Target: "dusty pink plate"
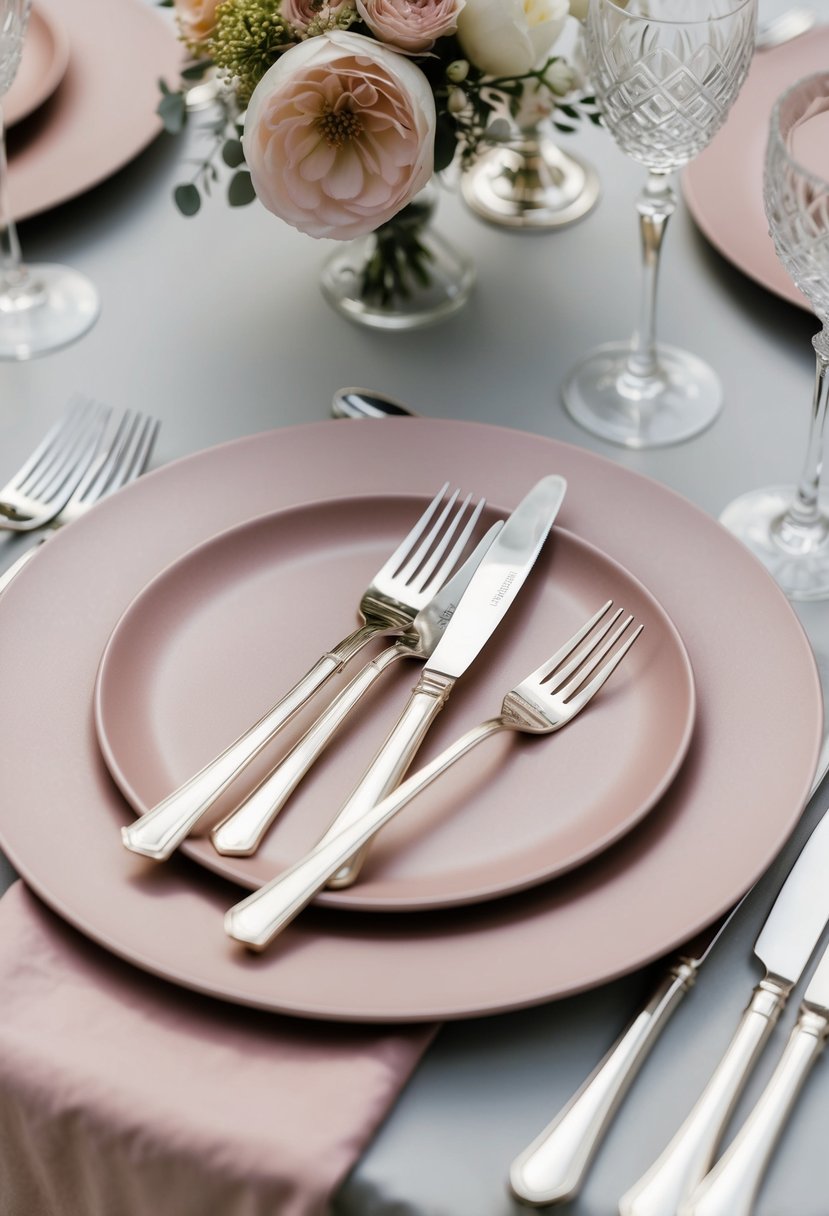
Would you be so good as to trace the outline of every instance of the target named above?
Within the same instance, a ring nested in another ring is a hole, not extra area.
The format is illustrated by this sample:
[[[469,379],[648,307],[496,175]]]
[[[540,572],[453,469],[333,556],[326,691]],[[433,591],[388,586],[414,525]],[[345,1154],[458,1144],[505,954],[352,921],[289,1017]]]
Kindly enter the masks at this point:
[[[332,422],[268,432],[200,453],[140,479],[55,537],[0,598],[0,678],[8,706],[0,736],[3,799],[0,844],[29,885],[65,919],[121,957],[177,983],[230,1001],[319,1018],[364,1021],[408,1021],[463,1017],[527,1006],[586,988],[645,965],[687,939],[734,903],[769,864],[795,825],[808,796],[821,742],[822,698],[812,651],[792,609],[769,575],[721,525],[663,486],[589,452],[507,428],[428,419]],[[651,590],[677,625],[693,665],[697,696],[696,724],[686,761],[658,806],[612,848],[556,881],[485,904],[402,916],[359,914],[327,908],[307,910],[266,955],[251,956],[224,936],[222,914],[238,897],[238,887],[182,859],[156,866],[123,850],[119,830],[133,815],[100,757],[93,721],[93,687],[105,643],[127,606],[156,573],[219,531],[269,511],[358,495],[421,496],[424,485],[452,479],[511,509],[534,481],[555,470],[569,479],[560,524],[617,559]]]
[[[395,820],[375,843],[359,883],[349,891],[326,894],[319,902],[364,910],[422,909],[474,902],[535,885],[592,857],[635,825],[667,788],[685,755],[693,728],[694,690],[687,654],[670,620],[639,582],[595,548],[556,528],[509,619],[461,682],[428,737],[416,766],[475,724],[498,712],[505,692],[536,667],[609,597],[645,625],[645,634],[612,687],[572,727],[547,740],[504,737],[479,751]],[[319,654],[356,624],[355,607],[373,575],[425,508],[426,500],[385,496],[349,498],[279,512],[221,534],[170,567],[141,593],[117,626],[102,660],[95,705],[98,736],[109,769],[133,808],[143,813],[200,768],[261,714]],[[221,857],[206,839],[188,844],[189,855],[244,887],[257,887],[294,862],[318,840],[395,720],[421,668],[414,662],[400,666],[296,793],[254,858]],[[268,769],[329,697],[325,694],[271,750],[260,769]],[[240,785],[232,806],[254,783],[250,776]]]
[[[39,3],[32,6],[26,32],[21,60],[14,82],[3,100],[3,120],[9,128],[31,114],[51,96],[63,78],[69,62],[70,42],[66,27],[55,8]]]
[[[747,79],[724,126],[708,146],[682,174],[682,190],[689,209],[705,236],[723,256],[766,288],[804,309],[811,308],[776,256],[763,205],[763,172],[770,117],[774,104],[782,92],[802,77],[829,65],[829,27],[821,27],[775,49],[756,54]],[[826,166],[829,172],[829,151],[827,147]]]
[[[68,0],[59,9],[71,46],[70,62],[57,91],[24,128],[19,128],[9,142],[9,197],[14,216],[19,219],[44,211],[76,196],[112,175],[142,151],[162,130],[155,110],[159,99],[158,80],[162,76],[172,85],[177,83],[183,53],[171,23],[144,0]]]

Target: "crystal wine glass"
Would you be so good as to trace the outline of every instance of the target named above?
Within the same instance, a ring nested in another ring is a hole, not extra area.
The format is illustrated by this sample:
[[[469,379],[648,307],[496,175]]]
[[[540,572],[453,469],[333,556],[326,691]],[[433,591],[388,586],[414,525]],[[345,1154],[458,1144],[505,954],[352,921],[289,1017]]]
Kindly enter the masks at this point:
[[[644,282],[638,327],[632,341],[612,343],[591,351],[570,375],[563,388],[564,404],[577,423],[604,439],[637,449],[683,441],[710,425],[721,408],[722,393],[718,377],[702,360],[684,351],[655,342],[655,310],[659,257],[666,225],[677,204],[669,175],[692,160],[720,128],[747,74],[754,47],[757,0],[627,0],[590,0],[587,21],[586,44],[592,82],[605,122],[621,149],[647,168],[649,177],[637,203],[644,259]]]
[[[72,269],[52,264],[23,265],[21,259],[19,242],[9,206],[7,183],[8,176],[1,102],[13,82],[19,65],[29,13],[31,0],[0,0],[0,359],[22,360],[63,346],[82,335],[94,322],[100,312],[97,292],[87,278]]]
[[[823,328],[811,341],[816,353],[816,375],[806,459],[798,486],[777,486],[748,493],[727,506],[720,520],[762,560],[788,596],[798,600],[829,598],[829,502],[818,495],[823,456],[823,435],[829,396],[829,159],[829,71],[823,71],[801,80],[779,98],[772,115],[765,162],[764,189],[765,209],[777,253],[797,286],[808,297]]]

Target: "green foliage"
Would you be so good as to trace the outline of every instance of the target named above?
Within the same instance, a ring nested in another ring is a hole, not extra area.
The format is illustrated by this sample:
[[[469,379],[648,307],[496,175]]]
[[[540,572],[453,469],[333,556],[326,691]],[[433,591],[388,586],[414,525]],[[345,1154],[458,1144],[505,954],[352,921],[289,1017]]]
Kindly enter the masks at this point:
[[[156,112],[161,119],[165,130],[169,133],[175,135],[180,133],[186,124],[187,114],[186,103],[183,91],[171,91],[164,80],[159,80],[159,86],[162,96],[156,108]]]
[[[231,179],[228,188],[228,201],[231,206],[236,207],[247,205],[255,200],[256,195],[249,170],[244,169],[236,172]]]
[[[240,139],[234,138],[230,138],[225,141],[222,147],[222,158],[225,164],[231,168],[237,168],[244,163],[244,153],[242,144]]]
[[[180,212],[185,216],[193,216],[198,212],[201,206],[201,198],[200,193],[196,185],[192,183],[178,185],[174,191],[174,200]]]

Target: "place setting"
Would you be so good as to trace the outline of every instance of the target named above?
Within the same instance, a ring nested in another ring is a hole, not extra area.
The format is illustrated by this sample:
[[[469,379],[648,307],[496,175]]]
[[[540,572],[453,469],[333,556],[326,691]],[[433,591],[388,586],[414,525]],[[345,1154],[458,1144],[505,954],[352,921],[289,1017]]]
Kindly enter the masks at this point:
[[[579,997],[642,973],[649,992],[640,1010],[608,1009],[606,1053],[526,1140],[499,1138],[497,1213],[567,1205],[573,1212],[637,1073],[696,983],[695,1024],[705,1020],[704,974],[750,914],[756,980],[728,1041],[674,1127],[665,1115],[663,1153],[615,1187],[619,1216],[750,1216],[778,1142],[829,1033],[824,937],[826,824],[811,800],[825,772],[824,696],[817,656],[793,604],[825,598],[829,530],[820,485],[829,347],[820,331],[807,458],[798,485],[735,499],[718,519],[672,487],[659,456],[682,443],[704,478],[693,443],[723,409],[722,381],[704,359],[656,340],[656,288],[664,230],[678,205],[669,176],[683,169],[683,196],[705,232],[705,175],[743,175],[736,149],[762,144],[760,183],[747,189],[770,231],[774,256],[822,327],[829,323],[829,185],[822,159],[829,73],[811,64],[826,30],[805,17],[758,31],[755,0],[727,0],[672,16],[654,1],[589,0],[577,32],[607,133],[647,176],[636,206],[643,245],[642,298],[636,334],[561,367],[559,418],[584,430],[584,445],[521,429],[519,415],[494,422],[429,416],[430,399],[394,397],[371,369],[372,331],[426,326],[358,320],[349,351],[371,387],[336,390],[329,419],[252,430],[183,454],[158,448],[181,420],[136,374],[142,406],[117,410],[90,393],[73,396],[27,459],[0,474],[0,529],[9,545],[0,578],[0,668],[8,712],[0,736],[0,849],[20,880],[3,896],[0,971],[13,995],[0,1022],[1,1126],[36,1129],[12,1168],[13,1211],[55,1212],[57,1179],[71,1178],[68,1215],[163,1195],[181,1216],[193,1211],[323,1213],[351,1183],[445,1022],[502,1029],[533,1010],[577,1008]],[[91,0],[63,9],[8,0],[10,60],[2,85],[10,130],[9,195],[25,200],[27,156],[93,105],[94,53],[77,38],[81,21],[134,41],[143,110],[158,131],[158,77],[200,49],[179,5],[177,43],[164,16],[126,0],[122,25]],[[282,2],[277,69],[308,56],[308,96],[341,71],[355,97],[388,87],[395,0],[296,9],[290,29]],[[314,127],[319,155],[291,207],[360,209],[341,149],[373,127],[330,107]],[[485,87],[469,28],[434,57],[469,103]],[[100,180],[101,164],[70,181],[49,155],[48,188],[19,218],[54,206]],[[23,365],[40,350],[5,320],[0,293],[0,356]],[[441,341],[396,333],[395,360],[439,356]],[[427,0],[434,41],[455,36],[452,0]],[[275,93],[248,97],[259,134],[279,117]],[[145,146],[126,114],[109,160]],[[348,65],[311,60],[321,36]],[[222,153],[227,169],[243,172],[231,128]],[[249,166],[263,194],[273,149]],[[400,78],[421,70],[422,46],[411,46]],[[725,230],[709,238],[745,269]],[[239,373],[239,418],[256,416]],[[428,322],[463,325],[460,304]],[[13,269],[26,273],[12,224]],[[746,273],[777,291],[757,261]]]

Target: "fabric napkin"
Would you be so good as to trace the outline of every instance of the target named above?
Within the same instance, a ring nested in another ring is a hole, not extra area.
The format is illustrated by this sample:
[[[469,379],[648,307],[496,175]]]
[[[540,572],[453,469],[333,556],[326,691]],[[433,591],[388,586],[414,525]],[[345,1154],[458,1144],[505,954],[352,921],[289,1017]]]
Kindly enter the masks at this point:
[[[19,881],[0,899],[0,1144],[0,1215],[7,1216],[308,1216],[325,1212],[329,1197],[361,1155],[435,1033],[434,1027],[364,1027],[296,1020],[235,1006],[185,991],[130,967],[80,935],[43,906]]]

